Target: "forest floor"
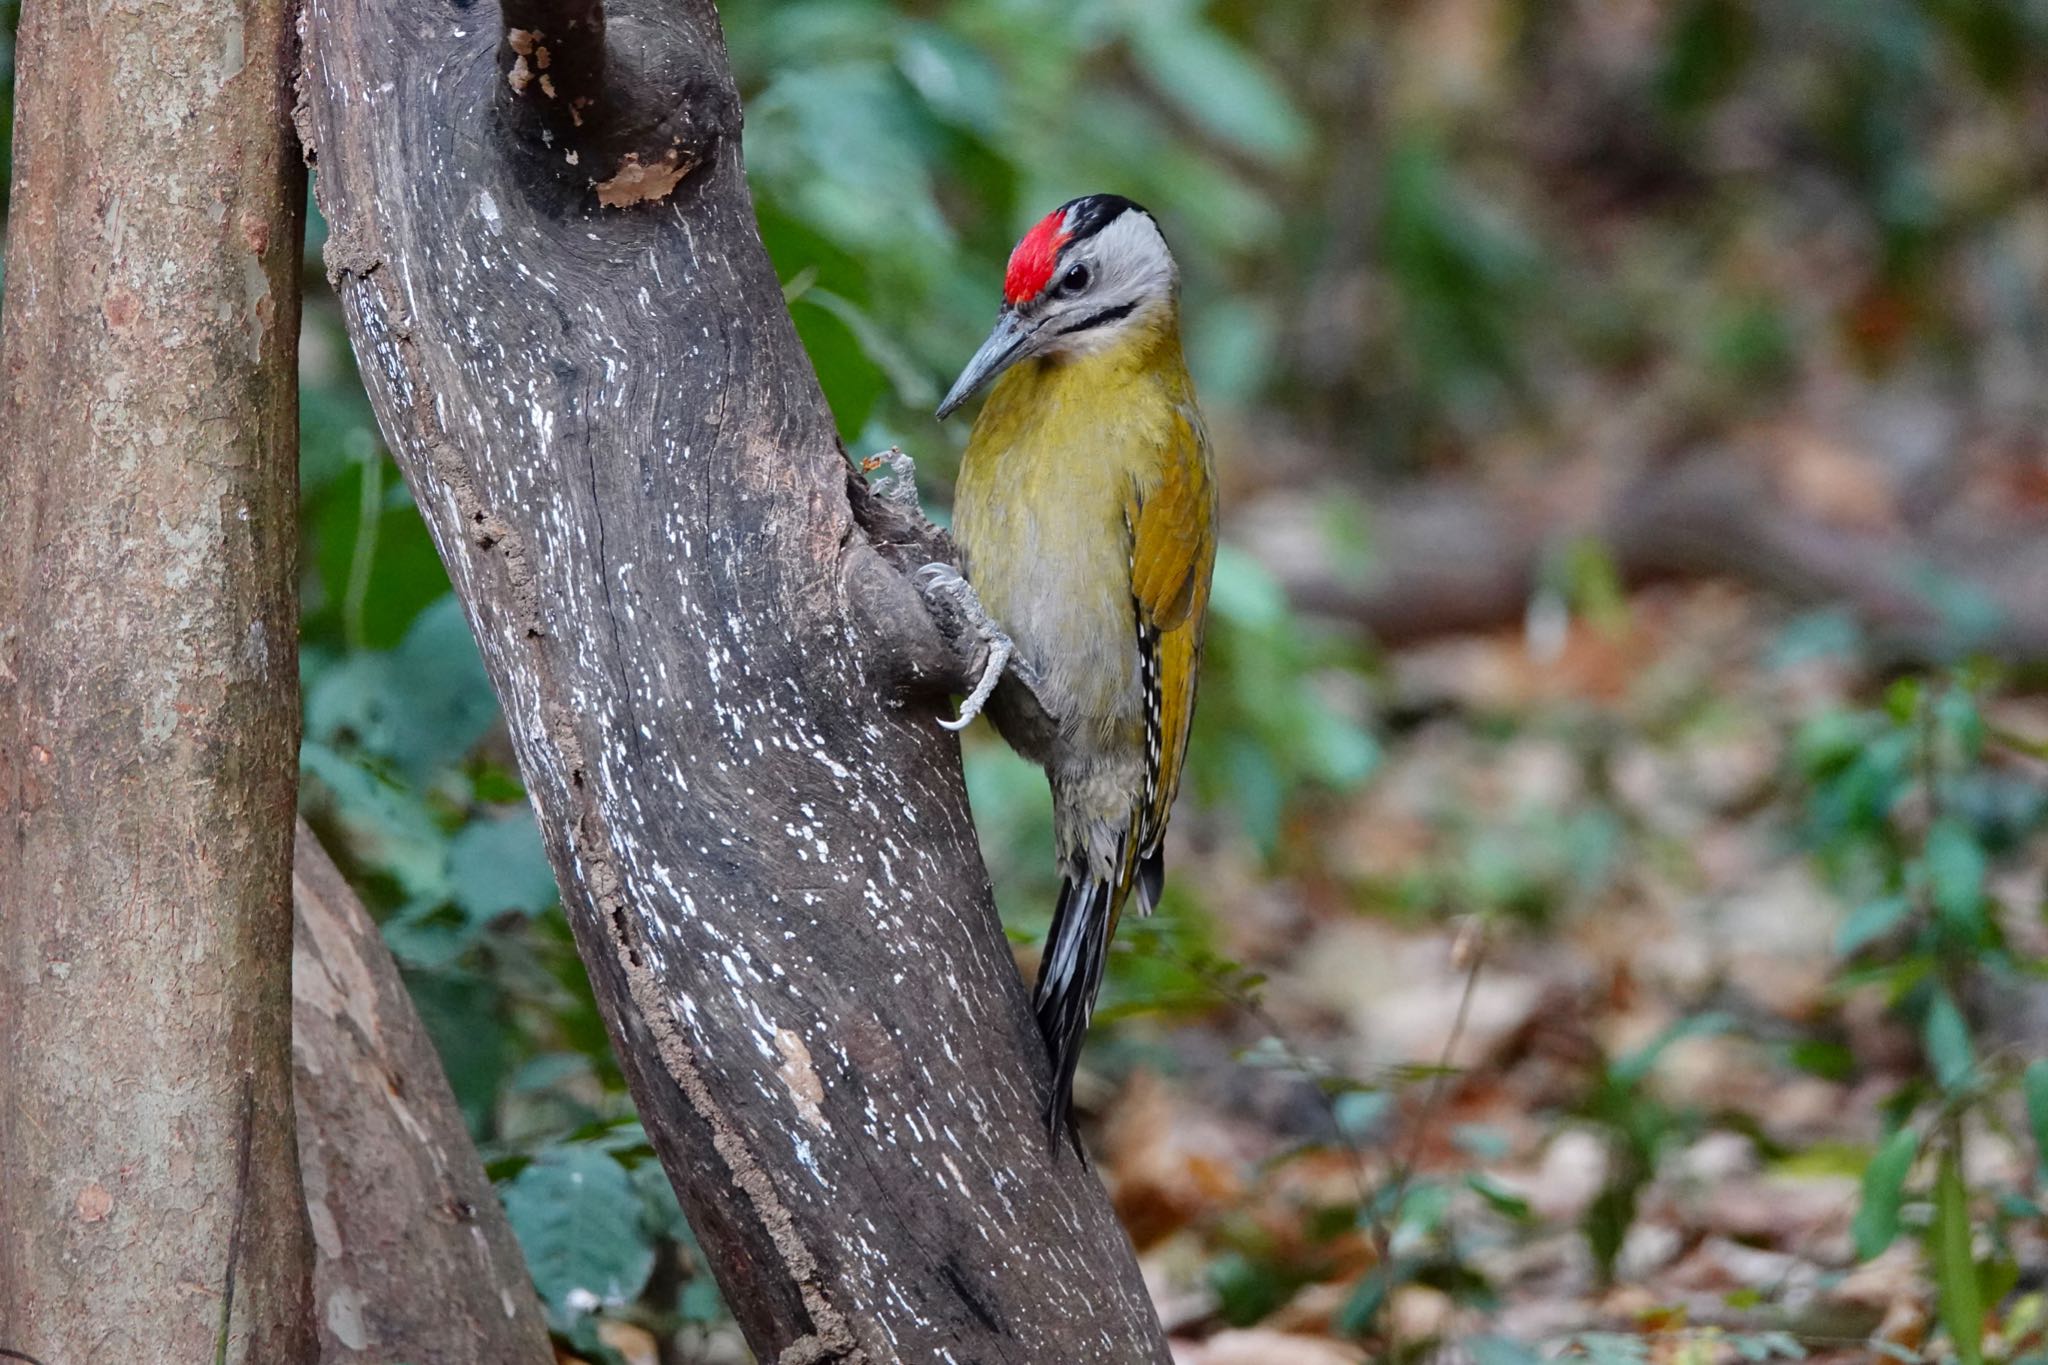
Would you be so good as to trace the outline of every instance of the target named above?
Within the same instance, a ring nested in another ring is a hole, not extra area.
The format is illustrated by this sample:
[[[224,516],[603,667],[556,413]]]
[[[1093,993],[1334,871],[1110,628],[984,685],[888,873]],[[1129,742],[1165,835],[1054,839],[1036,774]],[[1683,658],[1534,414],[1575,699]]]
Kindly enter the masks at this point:
[[[1093,1091],[1100,1170],[1135,1241],[1182,1365],[1329,1365],[1372,1358],[1496,1362],[1559,1357],[1657,1361],[1918,1359],[1937,1314],[1930,1271],[1912,1237],[1860,1262],[1852,1233],[1864,1170],[1886,1130],[1882,1110],[1921,1068],[1921,1048],[1878,984],[1857,982],[1838,950],[1847,908],[1800,834],[1808,812],[1794,754],[1804,727],[1869,697],[1874,681],[1844,655],[1801,644],[1819,628],[1770,618],[1752,596],[1712,584],[1639,593],[1606,629],[1575,624],[1548,661],[1535,661],[1520,631],[1413,648],[1388,660],[1385,764],[1355,797],[1289,836],[1281,860],[1314,872],[1251,884],[1243,850],[1214,846],[1174,869],[1237,910],[1214,924],[1217,951],[1265,978],[1194,1022],[1126,1024],[1115,1046],[1127,1078]],[[2005,1130],[1985,1113],[1970,1122],[1965,1173],[1972,1190],[2027,1188],[2036,1158],[2023,1122]],[[2041,996],[1974,1000],[1984,1048],[2041,1049]],[[2044,1228],[2021,1223],[2013,1252],[2036,1296],[2006,1316],[2010,1347],[2038,1321]],[[2043,860],[2004,874],[2003,905],[2040,906]],[[2023,733],[2048,733],[2048,710],[2011,702],[1998,723]],[[2005,925],[2022,957],[2044,950],[2037,914]]]

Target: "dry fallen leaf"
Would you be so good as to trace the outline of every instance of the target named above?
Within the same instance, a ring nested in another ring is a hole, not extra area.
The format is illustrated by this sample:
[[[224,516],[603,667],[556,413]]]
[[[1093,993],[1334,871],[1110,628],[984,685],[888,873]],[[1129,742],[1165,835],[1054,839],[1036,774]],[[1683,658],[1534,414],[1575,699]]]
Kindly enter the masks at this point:
[[[1257,1329],[1225,1331],[1200,1343],[1177,1341],[1172,1344],[1176,1365],[1363,1365],[1367,1358],[1361,1349],[1326,1339]]]

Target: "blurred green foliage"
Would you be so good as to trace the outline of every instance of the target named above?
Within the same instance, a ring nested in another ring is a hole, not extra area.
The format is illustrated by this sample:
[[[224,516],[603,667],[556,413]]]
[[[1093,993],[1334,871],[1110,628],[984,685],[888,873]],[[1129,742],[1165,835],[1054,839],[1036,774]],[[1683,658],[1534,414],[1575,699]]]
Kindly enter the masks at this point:
[[[2003,1124],[2000,1096],[2022,1095],[2038,1160],[2048,1164],[2048,1067],[2039,1058],[2039,1040],[1983,1041],[1971,1017],[1995,1021],[2024,977],[2048,974],[2048,966],[2012,953],[2004,929],[2032,908],[2003,901],[1995,874],[2048,824],[2048,794],[2002,761],[2001,749],[2031,753],[2039,746],[1993,732],[1981,704],[1992,680],[1969,674],[1939,684],[1909,678],[1892,685],[1881,708],[1826,713],[1807,724],[1796,753],[1810,788],[1807,838],[1851,909],[1836,941],[1846,963],[1838,989],[1875,992],[1910,1025],[1920,1044],[1921,1067],[1886,1103],[1894,1127],[1862,1168],[1862,1198],[1853,1229],[1858,1256],[1874,1258],[1909,1228],[1918,1232],[1935,1279],[1941,1320],[1957,1360],[1982,1362],[1988,1310],[2018,1285],[2024,1265],[2010,1237],[2016,1223],[2034,1227],[2046,1216],[2026,1185],[1965,1187],[1962,1172],[1971,1135]]]

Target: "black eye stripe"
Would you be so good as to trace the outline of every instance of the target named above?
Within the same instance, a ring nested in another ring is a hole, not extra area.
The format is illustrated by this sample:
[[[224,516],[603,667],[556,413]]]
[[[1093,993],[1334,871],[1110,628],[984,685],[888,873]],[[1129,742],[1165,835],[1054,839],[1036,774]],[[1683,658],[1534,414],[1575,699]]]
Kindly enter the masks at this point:
[[[1058,335],[1066,335],[1088,329],[1129,316],[1135,309],[1137,305],[1136,300],[1101,310],[1073,324],[1059,329]]]

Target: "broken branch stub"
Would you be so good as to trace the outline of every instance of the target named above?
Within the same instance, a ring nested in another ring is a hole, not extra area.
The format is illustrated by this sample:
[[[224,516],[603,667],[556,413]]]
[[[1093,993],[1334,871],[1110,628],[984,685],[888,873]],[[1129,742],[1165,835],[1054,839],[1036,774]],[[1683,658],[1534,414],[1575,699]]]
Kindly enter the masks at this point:
[[[592,193],[606,208],[664,201],[688,174],[705,161],[720,137],[737,130],[737,105],[728,86],[708,64],[702,45],[669,42],[670,28],[625,15],[609,23],[602,0],[503,0],[497,103],[516,144],[551,176]]]
[[[501,703],[582,955],[640,1114],[748,1340],[762,1360],[1159,1362],[1168,1358],[1132,1254],[1092,1173],[1047,1148],[1037,1118],[1047,1065],[977,852],[954,745],[903,690],[959,673],[894,560],[905,547],[870,538],[848,500],[849,467],[758,236],[740,162],[737,107],[715,15],[704,2],[608,6],[598,94],[617,90],[618,128],[641,127],[633,83],[646,76],[697,159],[661,196],[614,208],[548,158],[563,107],[511,106],[499,25],[457,0],[308,0],[304,125],[331,234],[328,253],[372,403],[464,604]]]

